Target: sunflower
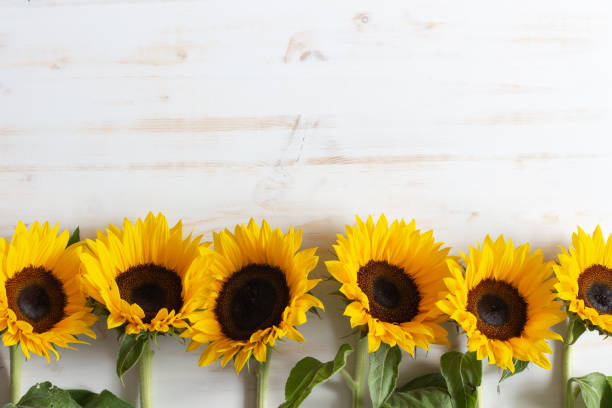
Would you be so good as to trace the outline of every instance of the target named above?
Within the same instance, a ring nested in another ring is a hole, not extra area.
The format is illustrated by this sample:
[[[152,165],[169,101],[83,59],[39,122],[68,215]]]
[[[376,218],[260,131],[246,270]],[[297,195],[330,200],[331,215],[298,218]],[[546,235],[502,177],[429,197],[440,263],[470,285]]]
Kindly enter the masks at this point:
[[[111,224],[106,233],[98,231],[96,240],[86,240],[89,251],[85,251],[80,255],[83,266],[83,281],[89,295],[96,301],[102,304],[108,312],[107,323],[109,329],[125,325],[126,334],[137,334],[141,332],[168,332],[171,328],[184,329],[187,325],[187,318],[195,311],[203,306],[204,300],[201,294],[202,281],[200,272],[190,267],[199,254],[201,236],[192,239],[191,234],[184,240],[181,221],[170,229],[165,217],[161,213],[155,216],[150,212],[144,221],[140,219],[134,224],[125,218],[122,230]],[[204,249],[210,243],[203,243]]]
[[[333,245],[339,261],[326,261],[328,272],[342,284],[340,291],[351,303],[346,307],[344,315],[349,316],[351,327],[368,326],[368,352],[375,352],[380,346],[381,341],[392,346],[398,345],[413,356],[415,346],[428,349],[430,343],[447,344],[447,331],[438,324],[444,321],[443,315],[435,306],[435,302],[440,299],[439,295],[444,289],[442,278],[449,276],[446,260],[450,248],[441,248],[442,243],[435,243],[432,231],[422,233],[415,229],[415,222],[394,221],[390,226],[383,214],[374,225],[371,215],[365,223],[357,216],[357,226],[346,226],[346,238],[339,234],[337,245]]]
[[[49,350],[59,359],[55,346],[70,348],[69,343],[86,343],[77,339],[77,335],[84,334],[95,339],[95,333],[89,328],[96,320],[96,316],[85,306],[86,300],[80,286],[79,275],[81,245],[73,245],[66,247],[69,240],[69,232],[65,231],[58,235],[59,229],[57,223],[52,229],[47,221],[42,226],[36,221],[28,231],[23,223],[19,222],[10,243],[0,237],[0,334],[4,331],[3,340],[5,346],[19,345],[28,360],[31,352],[45,357],[49,362]]]
[[[595,326],[607,333],[612,333],[612,234],[605,242],[601,229],[597,225],[592,237],[585,233],[582,229],[578,228],[578,232],[572,235],[573,248],[568,251],[562,248],[562,252],[559,256],[559,264],[552,267],[559,281],[555,286],[558,293],[558,297],[567,302],[569,311],[576,314],[583,320],[588,320]]]
[[[295,341],[304,341],[303,336],[293,327],[306,322],[306,312],[314,307],[324,309],[321,301],[309,293],[321,279],[308,280],[308,275],[318,263],[316,248],[299,251],[302,239],[301,229],[295,232],[292,226],[285,236],[279,228],[272,230],[265,220],[260,228],[251,218],[248,226],[237,225],[233,234],[227,229],[219,233],[214,233],[214,250],[204,251],[197,261],[199,269],[207,269],[207,279],[203,287],[209,288],[207,309],[193,314],[191,327],[181,335],[191,339],[188,352],[209,343],[202,353],[198,365],[205,366],[221,358],[223,367],[234,357],[235,372],[239,373],[252,354],[258,362],[266,362],[267,346],[274,346],[276,339],[286,337]]]
[[[533,362],[544,368],[551,369],[551,364],[544,353],[553,353],[545,339],[563,340],[561,336],[548,328],[566,319],[566,313],[561,310],[562,303],[555,300],[556,296],[553,292],[553,286],[556,280],[551,278],[551,264],[543,262],[541,250],[530,253],[529,244],[523,244],[515,249],[511,239],[507,243],[501,235],[495,242],[487,235],[481,248],[470,247],[469,255],[461,254],[466,267],[465,276],[462,266],[452,259],[448,263],[453,277],[444,280],[448,289],[447,298],[438,302],[437,306],[459,324],[467,334],[469,351],[477,351],[477,358],[481,360],[488,356],[490,364],[496,364],[504,369],[515,370],[513,359]]]

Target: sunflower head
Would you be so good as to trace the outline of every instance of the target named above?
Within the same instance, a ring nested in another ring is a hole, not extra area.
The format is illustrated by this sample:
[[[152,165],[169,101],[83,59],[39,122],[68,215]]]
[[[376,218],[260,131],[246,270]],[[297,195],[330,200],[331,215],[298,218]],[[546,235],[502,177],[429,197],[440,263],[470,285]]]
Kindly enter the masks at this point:
[[[552,267],[559,281],[555,286],[559,297],[567,303],[568,309],[571,313],[575,313],[580,319],[589,321],[591,325],[608,334],[612,333],[612,235],[605,241],[600,226],[597,226],[592,236],[585,233],[582,229],[578,228],[578,232],[572,235],[572,241],[573,247],[568,250],[562,248],[562,252],[559,256],[559,264]]]
[[[272,230],[265,220],[260,228],[252,219],[247,226],[237,225],[233,233],[227,230],[214,234],[214,250],[203,251],[195,263],[197,268],[206,270],[204,287],[208,289],[206,310],[194,314],[190,320],[193,325],[181,335],[191,339],[188,352],[208,343],[202,354],[198,364],[207,365],[221,358],[224,367],[233,357],[237,374],[252,355],[260,362],[266,361],[266,346],[273,346],[277,339],[284,337],[297,341],[304,341],[303,336],[293,327],[306,322],[306,312],[314,307],[323,308],[323,303],[309,293],[321,279],[308,279],[309,274],[317,264],[316,248],[299,251],[302,239],[301,230],[294,231],[292,226],[285,236],[279,228]]]
[[[566,319],[566,313],[561,310],[561,302],[555,300],[553,288],[556,279],[551,279],[551,264],[543,262],[541,250],[530,253],[529,244],[523,244],[515,249],[512,240],[505,241],[502,235],[495,242],[487,235],[482,246],[470,248],[469,255],[461,254],[466,267],[465,274],[462,266],[454,260],[447,261],[453,277],[443,280],[448,289],[446,298],[438,302],[437,306],[459,324],[467,334],[469,351],[477,351],[477,358],[481,360],[488,356],[490,364],[496,364],[502,368],[514,372],[513,358],[524,361],[531,361],[545,368],[551,369],[551,365],[544,353],[553,353],[545,339],[563,340],[560,336],[548,328]]]
[[[414,356],[415,346],[427,349],[430,343],[447,344],[447,332],[439,324],[444,321],[443,314],[434,306],[444,288],[442,278],[450,276],[446,264],[449,248],[442,248],[442,243],[435,243],[432,231],[422,233],[416,229],[414,220],[407,225],[402,219],[389,225],[383,214],[375,224],[370,215],[365,223],[358,217],[356,226],[346,226],[346,237],[338,234],[338,241],[334,248],[339,260],[326,262],[327,269],[334,278],[342,284],[340,291],[351,302],[346,308],[344,314],[350,317],[351,327],[367,325],[369,351],[374,352],[379,348],[381,341],[393,346],[398,345]]]
[[[192,267],[193,261],[210,243],[200,244],[201,236],[183,238],[182,224],[180,221],[170,229],[165,218],[161,213],[155,216],[150,212],[145,220],[138,219],[134,225],[125,218],[122,230],[112,225],[104,232],[98,231],[96,240],[86,240],[89,251],[83,251],[80,257],[83,264],[83,281],[89,295],[96,301],[103,305],[108,313],[107,322],[109,329],[125,325],[125,333],[136,334],[144,331],[165,333],[172,329],[185,329],[190,314],[203,306],[204,300],[200,289],[202,280],[200,271]]]
[[[73,245],[66,247],[69,240],[69,232],[64,230],[60,235],[57,223],[52,229],[47,221],[42,226],[36,221],[28,230],[23,223],[19,222],[10,243],[0,237],[0,333],[4,332],[3,339],[5,347],[19,343],[26,357],[30,358],[30,352],[45,356],[49,362],[49,350],[59,359],[55,346],[70,348],[69,343],[84,343],[75,336],[82,334],[95,338],[95,334],[89,327],[96,321],[96,317],[85,305],[85,296],[81,290],[79,275],[81,245]]]

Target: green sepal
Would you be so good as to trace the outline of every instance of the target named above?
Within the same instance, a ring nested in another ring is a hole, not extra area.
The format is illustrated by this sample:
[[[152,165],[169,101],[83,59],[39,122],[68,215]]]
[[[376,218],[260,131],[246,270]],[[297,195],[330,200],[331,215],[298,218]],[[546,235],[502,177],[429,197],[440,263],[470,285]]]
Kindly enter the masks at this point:
[[[506,368],[503,372],[498,383],[500,383],[506,379],[510,377],[520,373],[526,369],[528,367],[529,363],[528,361],[524,361],[513,358],[514,368],[515,366],[515,371],[513,372]]]
[[[322,318],[318,307],[312,306],[307,312],[311,313],[315,315],[320,319]]]
[[[279,408],[297,408],[311,392],[314,387],[326,381],[345,366],[348,355],[352,353],[353,349],[349,344],[343,344],[339,349],[333,361],[324,363],[312,357],[305,357],[296,364],[291,371],[285,386],[285,402],[280,405]]]
[[[612,337],[612,333],[608,332],[602,328],[594,324],[589,320],[582,320],[578,314],[574,313],[569,313],[569,318],[571,323],[572,320],[576,320],[580,322],[585,325],[586,329],[589,331],[594,331],[598,332],[598,334],[605,337],[605,338]]]
[[[567,332],[567,337],[564,342],[568,345],[573,345],[578,339],[587,329],[585,322],[576,315],[575,314],[569,317],[569,326]]]
[[[402,358],[401,351],[398,346],[391,347],[387,344],[383,342],[375,353],[369,353],[369,364],[368,385],[372,402],[373,408],[378,408],[382,407],[393,392],[396,386],[399,372],[399,364]]]
[[[70,236],[66,247],[68,247],[80,241],[80,229],[78,225],[76,228]]]
[[[482,378],[482,362],[477,359],[475,352],[468,352],[464,354],[454,351],[445,353],[441,358],[440,363],[441,373],[446,382],[448,391],[454,402],[454,408],[472,408],[476,406],[477,402],[477,387],[480,386]]]
[[[362,330],[360,328],[356,328],[347,334],[340,337],[340,339],[346,339],[344,338],[355,337],[359,332],[359,338],[362,338],[361,334]]]
[[[146,344],[150,341],[148,333],[140,333],[134,335],[126,334],[123,338],[118,354],[116,366],[116,372],[123,385],[124,385],[122,376],[139,362],[143,354]]]
[[[582,397],[586,408],[607,408],[612,407],[612,385],[610,381],[610,378],[601,373],[595,372],[582,377],[574,377],[569,380],[569,384],[576,384],[576,388],[572,392],[573,403],[579,393]]]
[[[337,291],[330,292],[329,295],[333,296],[337,296],[339,299],[341,301],[347,305],[353,302],[353,300],[347,299],[345,295],[339,290],[335,290]]]
[[[91,308],[93,313],[99,316],[107,317],[110,313],[109,312],[103,304],[90,297],[86,299],[86,307]]]

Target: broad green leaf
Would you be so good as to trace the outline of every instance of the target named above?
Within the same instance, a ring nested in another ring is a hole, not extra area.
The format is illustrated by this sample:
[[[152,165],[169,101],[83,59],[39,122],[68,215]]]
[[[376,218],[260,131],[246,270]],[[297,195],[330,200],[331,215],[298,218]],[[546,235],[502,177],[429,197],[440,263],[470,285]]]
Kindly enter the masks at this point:
[[[567,337],[564,342],[568,345],[573,345],[578,339],[586,330],[586,326],[584,321],[580,319],[577,315],[574,315],[569,318],[569,326],[567,332]]]
[[[333,361],[323,363],[316,359],[311,357],[307,357],[299,361],[291,371],[285,386],[285,395],[286,401],[278,407],[280,408],[293,408],[298,407],[311,392],[315,386],[324,382],[343,368],[346,364],[346,360],[348,356],[354,350],[349,344],[343,344],[338,351]]]
[[[391,347],[385,343],[381,343],[379,349],[375,352],[369,354],[370,365],[368,378],[368,382],[373,408],[378,408],[382,406],[393,392],[397,383],[398,373],[398,366],[402,358],[401,351],[398,346]]]
[[[509,369],[504,369],[504,370],[500,379],[499,382],[500,383],[506,379],[512,376],[520,373],[525,370],[528,366],[529,362],[524,361],[516,359],[513,358],[513,364],[514,362],[515,370],[513,374]]]
[[[87,390],[73,389],[66,391],[71,395],[72,399],[84,408],[132,408],[132,406],[119,398],[107,390],[104,390],[99,394]]]
[[[580,393],[587,408],[607,408],[612,407],[612,386],[611,386],[608,378],[603,374],[595,372],[582,377],[576,377],[569,379],[570,383],[576,383],[579,389],[577,393]]]
[[[414,379],[408,382],[399,388],[398,387],[397,392],[405,392],[422,388],[432,387],[439,388],[446,390],[447,386],[444,378],[439,372],[437,373],[425,374]]]
[[[97,394],[88,390],[76,389],[67,389],[69,390],[65,390],[70,394],[71,398],[81,406],[85,405],[91,400],[97,396]]]
[[[37,384],[30,388],[25,395],[21,398],[17,404],[18,407],[41,408],[81,408],[80,405],[73,400],[68,392],[53,385],[49,381]]]
[[[452,401],[447,391],[447,386],[444,377],[439,373],[433,373],[420,376],[408,382],[396,390],[390,397],[384,407],[393,408],[452,408]]]
[[[392,394],[388,401],[384,406],[386,408],[453,408],[452,401],[449,395],[444,389],[436,387],[426,387],[424,388],[419,388],[403,392],[396,392]]]
[[[477,398],[477,387],[480,385],[482,377],[482,365],[481,361],[477,360],[475,352],[468,352],[464,354],[454,351],[444,353],[440,361],[441,372],[446,382],[449,393],[453,399],[455,408],[472,408],[476,406]]]
[[[138,335],[125,335],[118,354],[116,368],[116,372],[123,384],[122,378],[124,374],[137,364],[141,359],[145,346],[149,340],[148,335],[144,334]]]
[[[103,390],[100,394],[97,395],[85,405],[83,405],[83,408],[133,408],[130,404],[120,399],[112,393],[107,390]]]
[[[71,235],[70,234],[69,240],[67,244],[67,247],[80,241],[80,229],[77,225],[77,227]]]

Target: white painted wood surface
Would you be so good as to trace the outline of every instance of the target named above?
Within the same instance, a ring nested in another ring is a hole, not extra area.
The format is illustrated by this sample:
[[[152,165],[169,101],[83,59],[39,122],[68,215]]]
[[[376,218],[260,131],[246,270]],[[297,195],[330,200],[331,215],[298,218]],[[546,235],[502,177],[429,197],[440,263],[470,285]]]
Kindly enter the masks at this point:
[[[445,0],[389,1],[290,1],[0,0],[0,235],[10,237],[17,221],[55,220],[68,230],[80,225],[84,236],[91,237],[98,227],[162,210],[172,222],[182,217],[188,227],[205,234],[256,217],[286,229],[291,223],[304,229],[305,245],[320,247],[321,260],[331,259],[330,244],[356,214],[416,218],[419,228],[434,228],[436,237],[461,250],[488,234],[503,234],[544,249],[547,259],[554,259],[558,245],[567,245],[577,224],[591,230],[599,222],[607,233],[612,231],[611,195],[608,180],[612,171],[611,114],[611,6],[608,0],[470,1]],[[156,407],[253,407],[255,380],[245,372],[237,378],[231,368],[198,368],[196,352],[187,354],[179,343],[162,340],[154,361]],[[49,364],[37,357],[24,365],[23,389],[48,378],[60,386],[112,390],[134,403],[137,399],[136,377],[131,373],[123,389],[113,371],[117,347],[114,335],[98,325],[99,340],[77,352],[65,351],[60,362]],[[329,282],[316,289],[328,308],[322,320],[313,317],[302,329],[308,342],[281,344],[272,365],[270,406],[280,403],[285,379],[294,363],[307,354],[329,360],[349,329],[340,302],[327,295],[335,286]],[[535,367],[495,389],[499,372],[491,366],[485,370],[486,407],[560,407],[560,347],[557,343],[551,372]],[[612,343],[590,334],[581,339],[575,355],[575,375],[600,370],[611,373]],[[305,401],[303,407],[348,407],[350,396],[338,377],[318,389]],[[441,347],[402,362],[400,381],[436,368]],[[8,352],[0,351],[0,403],[7,399]],[[453,336],[453,346],[462,347],[465,339]],[[315,274],[326,276],[322,261]]]

